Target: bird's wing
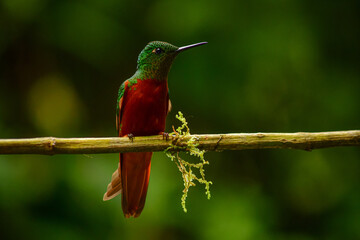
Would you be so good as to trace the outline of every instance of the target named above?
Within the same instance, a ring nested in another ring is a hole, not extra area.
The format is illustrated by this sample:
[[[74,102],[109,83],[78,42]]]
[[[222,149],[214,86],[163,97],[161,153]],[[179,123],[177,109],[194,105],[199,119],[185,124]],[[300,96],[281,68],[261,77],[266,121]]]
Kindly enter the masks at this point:
[[[103,199],[104,201],[109,200],[120,194],[122,190],[121,171],[121,165],[120,162],[118,167],[115,171],[112,176],[111,182],[108,185],[106,193],[104,195]],[[124,81],[120,87],[119,90],[117,103],[116,112],[116,129],[118,133],[118,136],[121,136],[121,121],[123,105],[123,100],[127,87],[127,81]],[[121,154],[120,153],[120,158],[121,158]]]
[[[123,100],[125,93],[126,88],[127,90],[127,80],[123,82],[119,89],[118,96],[117,104],[116,109],[116,130],[118,134],[119,137],[121,133],[121,121],[123,105]]]

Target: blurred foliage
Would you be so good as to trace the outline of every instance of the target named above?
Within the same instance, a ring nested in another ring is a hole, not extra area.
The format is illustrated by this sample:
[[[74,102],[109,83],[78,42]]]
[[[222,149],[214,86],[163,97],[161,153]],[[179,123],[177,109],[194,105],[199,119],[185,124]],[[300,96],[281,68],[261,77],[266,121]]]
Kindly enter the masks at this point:
[[[115,105],[118,86],[135,71],[137,56],[146,43],[152,40],[164,40],[179,46],[204,41],[210,44],[182,54],[175,62],[168,78],[173,109],[168,118],[168,132],[175,121],[175,113],[181,110],[187,117],[193,133],[255,132],[261,131],[282,132],[360,129],[360,2],[355,0],[337,1],[273,1],[265,0],[249,1],[161,0],[153,1],[89,0],[79,1],[61,0],[1,0],[0,5],[0,138],[11,138],[46,136],[70,137],[103,136],[115,136]],[[7,239],[212,239],[360,239],[360,203],[360,148],[339,148],[305,152],[285,150],[268,150],[207,153],[207,177],[213,181],[211,201],[205,200],[202,188],[191,189],[191,197],[187,202],[188,214],[183,213],[178,202],[183,188],[180,174],[174,165],[161,153],[154,154],[151,177],[146,206],[140,218],[125,220],[122,215],[120,198],[107,202],[102,202],[102,196],[119,159],[117,154],[98,155],[20,156],[0,156],[0,239]]]

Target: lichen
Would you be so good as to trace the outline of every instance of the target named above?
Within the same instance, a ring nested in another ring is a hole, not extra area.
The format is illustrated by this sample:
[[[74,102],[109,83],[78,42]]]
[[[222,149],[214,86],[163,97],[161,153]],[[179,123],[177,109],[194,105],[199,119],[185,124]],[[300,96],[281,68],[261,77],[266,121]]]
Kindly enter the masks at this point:
[[[210,185],[212,182],[205,179],[205,174],[204,165],[209,164],[209,162],[205,160],[204,155],[206,151],[198,149],[198,138],[195,136],[190,137],[185,146],[177,146],[176,142],[190,136],[190,130],[187,122],[180,110],[176,116],[176,118],[183,124],[175,130],[173,126],[173,132],[169,134],[173,139],[171,146],[164,151],[165,153],[177,166],[182,175],[184,186],[183,194],[181,198],[181,204],[184,212],[187,212],[186,205],[186,201],[189,188],[196,185],[194,181],[198,182],[205,185],[205,193],[208,199],[211,197],[210,192]],[[199,163],[191,163],[183,159],[179,155],[179,150],[185,150],[185,153],[195,157],[199,158]],[[199,169],[200,176],[198,177],[193,171],[193,169]]]

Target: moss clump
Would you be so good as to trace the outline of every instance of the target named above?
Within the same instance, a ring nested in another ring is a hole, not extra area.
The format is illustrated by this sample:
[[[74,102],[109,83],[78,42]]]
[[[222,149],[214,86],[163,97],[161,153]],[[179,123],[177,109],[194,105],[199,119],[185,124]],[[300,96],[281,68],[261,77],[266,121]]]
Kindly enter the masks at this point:
[[[176,146],[174,143],[186,137],[190,136],[190,130],[187,122],[185,118],[181,112],[177,113],[176,118],[183,124],[175,130],[173,126],[173,132],[169,134],[173,139],[171,146],[164,151],[167,156],[174,162],[175,162],[178,168],[182,175],[184,186],[183,194],[181,200],[181,204],[184,212],[187,212],[186,205],[186,200],[189,188],[196,185],[195,181],[205,185],[205,193],[208,199],[211,197],[210,192],[210,185],[212,182],[205,179],[204,165],[209,164],[209,162],[205,160],[204,155],[206,151],[198,149],[198,141],[197,137],[193,136],[186,142],[186,146]],[[182,159],[179,155],[179,150],[185,150],[185,154],[186,153],[192,156],[199,158],[199,163],[191,163]],[[193,169],[198,169],[200,174],[199,178],[193,171]]]

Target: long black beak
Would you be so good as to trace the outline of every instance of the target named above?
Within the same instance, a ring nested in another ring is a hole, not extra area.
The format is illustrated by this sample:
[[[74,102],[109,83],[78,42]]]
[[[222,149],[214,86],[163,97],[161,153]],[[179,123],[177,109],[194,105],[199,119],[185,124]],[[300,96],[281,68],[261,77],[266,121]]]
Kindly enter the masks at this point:
[[[208,43],[206,42],[202,42],[194,44],[181,47],[176,50],[176,52],[180,52],[194,47],[200,46]]]

